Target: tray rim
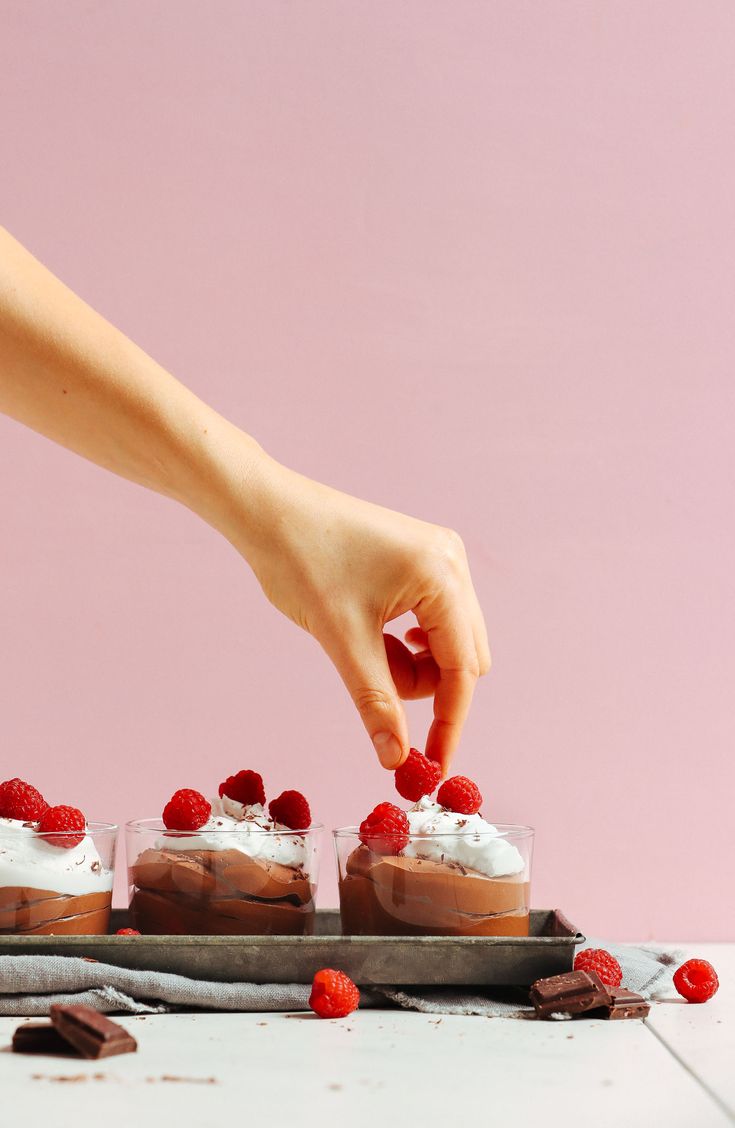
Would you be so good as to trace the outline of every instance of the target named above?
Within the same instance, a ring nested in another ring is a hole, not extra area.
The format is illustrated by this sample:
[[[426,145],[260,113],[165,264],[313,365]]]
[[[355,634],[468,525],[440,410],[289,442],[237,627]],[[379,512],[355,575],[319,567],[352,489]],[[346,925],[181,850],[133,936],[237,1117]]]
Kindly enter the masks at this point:
[[[265,945],[276,948],[294,946],[316,948],[333,944],[378,946],[389,943],[398,947],[457,946],[464,948],[485,947],[574,946],[586,942],[586,937],[559,909],[532,909],[531,913],[554,917],[568,930],[566,934],[533,936],[460,936],[342,935],[338,933],[329,933],[306,935],[264,935],[260,934],[206,935],[184,935],[170,934],[123,936],[108,933],[101,935],[90,934],[78,935],[0,934],[0,949],[8,946],[20,949],[27,946],[85,948],[92,945],[113,948],[120,946],[157,947],[254,947]],[[318,917],[338,915],[338,909],[317,909]],[[127,910],[123,908],[112,911],[121,917]]]

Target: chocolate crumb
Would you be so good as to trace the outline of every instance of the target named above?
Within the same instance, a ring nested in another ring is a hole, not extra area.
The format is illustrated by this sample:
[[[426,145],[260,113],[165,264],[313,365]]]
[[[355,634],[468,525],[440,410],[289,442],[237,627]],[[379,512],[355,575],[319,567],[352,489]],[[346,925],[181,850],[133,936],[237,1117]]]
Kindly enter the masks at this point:
[[[32,1080],[46,1080],[54,1082],[60,1082],[64,1083],[69,1082],[85,1082],[90,1079],[90,1075],[85,1074],[67,1075],[49,1075],[37,1073],[32,1075]],[[105,1075],[94,1075],[95,1078],[101,1078]]]
[[[330,1083],[327,1088],[332,1091],[341,1091],[343,1087],[340,1083]]]
[[[180,1083],[209,1084],[218,1084],[216,1077],[188,1077],[176,1075],[171,1075],[165,1074],[158,1077],[146,1077],[146,1083],[155,1083],[159,1081],[163,1082]]]
[[[92,863],[91,868],[92,872],[97,873],[101,872],[101,862],[97,860]]]

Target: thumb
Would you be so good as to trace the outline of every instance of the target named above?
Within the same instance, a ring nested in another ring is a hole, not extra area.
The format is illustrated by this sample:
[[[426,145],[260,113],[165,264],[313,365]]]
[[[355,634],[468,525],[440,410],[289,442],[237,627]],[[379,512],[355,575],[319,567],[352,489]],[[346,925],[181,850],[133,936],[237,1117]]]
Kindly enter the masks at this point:
[[[366,624],[364,628],[342,637],[336,645],[325,647],[348,690],[372,741],[381,765],[388,770],[395,770],[406,758],[409,748],[405,713],[389,668],[382,629]]]

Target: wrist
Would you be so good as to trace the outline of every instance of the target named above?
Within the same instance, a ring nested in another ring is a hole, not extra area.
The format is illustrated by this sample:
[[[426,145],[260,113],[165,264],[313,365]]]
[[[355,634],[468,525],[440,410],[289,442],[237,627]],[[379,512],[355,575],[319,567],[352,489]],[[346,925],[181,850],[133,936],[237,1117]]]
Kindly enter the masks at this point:
[[[249,435],[212,411],[211,416],[198,430],[196,448],[189,451],[178,499],[228,540],[253,567],[266,548],[278,493],[276,480],[285,470]]]

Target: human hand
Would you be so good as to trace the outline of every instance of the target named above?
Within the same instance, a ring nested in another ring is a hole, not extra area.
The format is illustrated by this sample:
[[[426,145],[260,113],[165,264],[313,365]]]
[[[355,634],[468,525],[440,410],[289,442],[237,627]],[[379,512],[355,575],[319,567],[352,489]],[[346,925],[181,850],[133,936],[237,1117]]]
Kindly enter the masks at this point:
[[[392,771],[408,756],[409,742],[406,719],[401,700],[434,696],[434,718],[426,743],[426,755],[439,762],[445,776],[459,741],[478,677],[490,670],[490,655],[483,616],[473,587],[464,546],[457,533],[357,499],[310,480],[269,460],[260,480],[269,500],[259,506],[260,532],[244,550],[270,602],[319,641],[340,674],[358,710],[383,767]],[[419,624],[405,635],[408,646],[384,630],[386,623],[411,610]]]

